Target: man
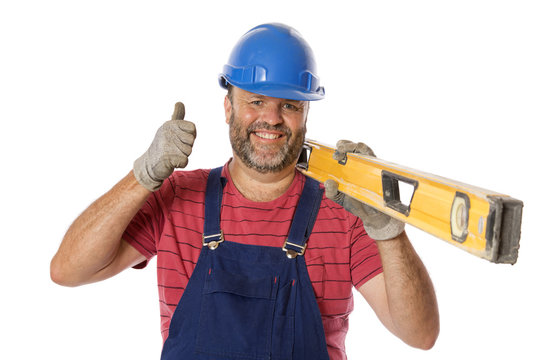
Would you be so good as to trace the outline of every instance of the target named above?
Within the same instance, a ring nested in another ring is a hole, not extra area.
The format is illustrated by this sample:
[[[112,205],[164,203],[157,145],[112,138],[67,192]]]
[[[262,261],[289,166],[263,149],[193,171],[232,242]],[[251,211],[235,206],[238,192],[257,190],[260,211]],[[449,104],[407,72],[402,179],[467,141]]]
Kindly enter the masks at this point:
[[[303,144],[310,101],[323,99],[325,90],[319,85],[312,50],[294,29],[281,24],[263,24],[247,32],[235,46],[219,82],[228,91],[224,104],[226,121],[229,125],[233,157],[222,169],[172,172],[186,166],[196,135],[195,124],[184,120],[183,105],[177,104],[173,117],[160,128],[147,152],[135,161],[133,171],[80,215],[71,226],[51,263],[51,278],[60,285],[75,286],[106,279],[130,267],[142,268],[150,258],[157,255],[158,281],[164,343],[162,359],[346,359],[344,341],[352,305],[352,285],[358,289],[388,329],[411,346],[427,349],[433,346],[438,334],[438,313],[435,295],[429,276],[406,236],[403,224],[340,193],[335,182],[327,181],[325,196],[320,185],[296,171],[295,166]],[[365,145],[343,141],[338,144],[338,157],[352,151],[371,152]]]

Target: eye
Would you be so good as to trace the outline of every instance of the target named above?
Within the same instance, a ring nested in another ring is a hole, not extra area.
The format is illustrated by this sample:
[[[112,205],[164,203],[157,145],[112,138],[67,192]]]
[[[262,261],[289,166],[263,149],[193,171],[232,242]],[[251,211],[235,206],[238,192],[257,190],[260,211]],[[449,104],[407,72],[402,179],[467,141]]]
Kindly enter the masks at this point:
[[[257,105],[256,106],[262,105],[263,101],[262,103],[262,100],[253,100],[255,101],[251,101],[252,106],[253,105]]]
[[[285,103],[283,106],[286,110],[297,111],[299,110],[299,107],[293,104],[289,103]]]

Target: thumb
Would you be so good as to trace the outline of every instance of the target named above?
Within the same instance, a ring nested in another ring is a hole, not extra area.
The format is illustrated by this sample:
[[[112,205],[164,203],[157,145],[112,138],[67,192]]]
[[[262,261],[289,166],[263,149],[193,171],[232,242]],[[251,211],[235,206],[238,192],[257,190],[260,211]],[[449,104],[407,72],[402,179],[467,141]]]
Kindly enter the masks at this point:
[[[327,180],[326,180],[324,184],[325,190],[325,194],[327,198],[339,204],[339,205],[343,205],[344,200],[346,195],[339,191],[338,190],[338,184],[335,180],[329,179]]]
[[[174,111],[172,115],[171,120],[183,120],[185,115],[185,107],[183,103],[181,102],[177,102],[175,105]]]
[[[336,181],[331,179],[327,179],[324,184],[326,197],[332,200],[337,197],[338,193],[338,185]]]

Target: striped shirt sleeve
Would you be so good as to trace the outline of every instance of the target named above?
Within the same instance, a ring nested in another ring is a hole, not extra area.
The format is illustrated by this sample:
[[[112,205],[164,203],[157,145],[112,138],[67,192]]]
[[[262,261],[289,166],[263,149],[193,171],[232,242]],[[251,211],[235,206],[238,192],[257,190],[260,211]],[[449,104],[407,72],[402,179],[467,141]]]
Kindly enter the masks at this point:
[[[382,265],[377,246],[375,241],[369,237],[364,228],[361,219],[354,217],[351,227],[351,260],[350,264],[351,268],[351,277],[354,287],[358,289],[369,280],[382,272]]]
[[[142,254],[148,260],[135,266],[135,268],[144,268],[149,260],[157,253],[157,246],[156,241],[160,238],[165,222],[165,215],[164,210],[166,207],[166,199],[170,199],[174,198],[175,184],[174,175],[165,180],[161,188],[157,191],[151,194],[141,208],[132,219],[125,231],[122,238]]]

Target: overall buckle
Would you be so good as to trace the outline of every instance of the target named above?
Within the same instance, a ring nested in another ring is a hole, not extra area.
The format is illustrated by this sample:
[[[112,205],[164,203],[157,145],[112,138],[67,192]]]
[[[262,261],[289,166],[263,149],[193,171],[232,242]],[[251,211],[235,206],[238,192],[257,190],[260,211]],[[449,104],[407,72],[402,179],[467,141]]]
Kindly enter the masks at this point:
[[[288,258],[293,259],[297,257],[299,255],[303,255],[305,251],[306,247],[305,243],[303,246],[293,243],[286,241],[288,240],[287,238],[283,245],[282,250],[285,251]],[[287,246],[292,246],[299,249],[299,252],[298,250],[288,249]]]
[[[219,245],[221,243],[224,241],[224,237],[223,232],[221,229],[220,233],[206,236],[203,233],[202,240],[202,245],[204,246],[208,246],[210,250],[215,250]],[[210,239],[214,239],[212,238],[218,238],[214,240]],[[209,240],[209,239],[211,240],[207,242],[208,239]]]

